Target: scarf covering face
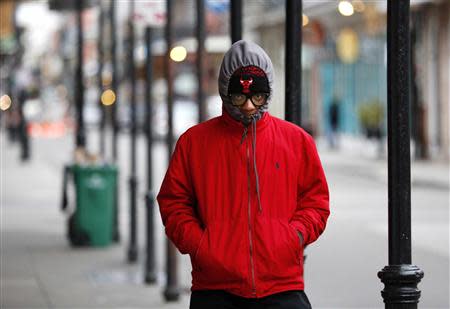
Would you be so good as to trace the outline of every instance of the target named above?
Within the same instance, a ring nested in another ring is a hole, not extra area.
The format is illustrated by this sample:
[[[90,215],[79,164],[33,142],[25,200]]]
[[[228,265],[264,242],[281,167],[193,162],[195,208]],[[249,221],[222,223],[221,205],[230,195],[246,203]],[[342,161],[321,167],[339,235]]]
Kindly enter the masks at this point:
[[[219,73],[218,83],[219,93],[222,99],[224,109],[236,120],[242,122],[245,126],[251,123],[252,119],[241,113],[240,109],[232,104],[229,97],[229,91],[230,81],[234,73],[247,67],[256,67],[262,70],[265,74],[269,90],[269,95],[265,104],[258,108],[258,112],[253,116],[256,120],[260,119],[263,113],[267,111],[268,105],[270,103],[273,93],[273,66],[269,57],[261,47],[251,41],[241,40],[234,43],[224,56]]]

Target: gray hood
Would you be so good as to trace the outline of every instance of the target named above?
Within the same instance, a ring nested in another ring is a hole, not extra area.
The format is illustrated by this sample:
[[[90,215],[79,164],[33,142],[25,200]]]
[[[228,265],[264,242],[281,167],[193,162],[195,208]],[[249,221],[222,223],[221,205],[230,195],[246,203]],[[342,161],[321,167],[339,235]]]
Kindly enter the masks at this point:
[[[228,89],[230,78],[237,69],[252,65],[259,67],[265,72],[268,81],[270,92],[267,103],[259,108],[259,112],[256,116],[259,120],[263,112],[267,111],[267,107],[273,96],[273,66],[269,57],[261,47],[251,41],[241,40],[234,43],[224,56],[220,69],[218,82],[219,92],[223,102],[223,106],[230,115],[235,119],[247,125],[252,121],[248,119],[240,112],[239,108],[232,105],[228,96]]]

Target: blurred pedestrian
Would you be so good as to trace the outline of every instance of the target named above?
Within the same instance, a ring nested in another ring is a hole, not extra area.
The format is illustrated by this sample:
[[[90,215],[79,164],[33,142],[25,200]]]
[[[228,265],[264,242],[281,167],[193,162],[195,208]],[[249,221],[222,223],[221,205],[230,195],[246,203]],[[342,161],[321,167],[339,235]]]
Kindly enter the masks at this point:
[[[334,149],[339,147],[339,139],[338,132],[339,128],[340,106],[340,101],[338,97],[334,96],[330,104],[329,109],[329,120],[330,124],[329,135],[329,143],[330,147]]]
[[[19,126],[19,130],[18,128],[19,133],[21,149],[21,156],[20,154],[21,161],[28,161],[30,158],[30,146],[28,132],[28,122],[25,115],[24,108],[26,104],[26,100],[28,99],[28,94],[25,88],[21,88],[19,92],[18,99],[20,119]]]
[[[267,111],[273,92],[273,68],[269,56],[256,44],[242,40],[235,43],[225,55],[221,66],[219,80],[219,92],[223,101],[222,115],[193,127],[179,138],[158,196],[160,211],[167,235],[183,254],[189,254],[192,262],[192,291],[190,308],[312,308],[304,291],[303,266],[303,248],[317,239],[324,230],[329,213],[329,195],[326,179],[312,137],[298,126],[270,115]]]
[[[7,113],[6,121],[6,126],[8,134],[8,140],[11,142],[15,142],[18,140],[19,136],[19,132],[21,120],[21,116],[19,110],[19,109],[16,105],[12,105],[10,110]]]

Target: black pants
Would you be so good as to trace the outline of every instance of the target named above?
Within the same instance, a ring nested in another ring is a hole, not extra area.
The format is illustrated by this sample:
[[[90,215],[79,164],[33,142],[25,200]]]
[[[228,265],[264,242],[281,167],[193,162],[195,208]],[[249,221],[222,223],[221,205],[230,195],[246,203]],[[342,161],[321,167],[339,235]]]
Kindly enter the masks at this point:
[[[212,290],[208,291],[193,291],[191,295],[190,304],[190,309],[311,309],[311,306],[307,297],[304,291],[288,291],[271,295],[266,297],[256,299],[252,298],[244,298],[223,291]]]

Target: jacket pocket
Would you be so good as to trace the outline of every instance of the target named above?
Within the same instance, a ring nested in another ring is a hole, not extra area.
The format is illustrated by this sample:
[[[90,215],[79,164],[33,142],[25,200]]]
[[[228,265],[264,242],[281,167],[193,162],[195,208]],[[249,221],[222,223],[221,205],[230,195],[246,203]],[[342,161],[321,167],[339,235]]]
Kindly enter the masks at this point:
[[[296,242],[295,248],[296,247],[297,254],[301,260],[302,257],[304,245],[304,241],[303,237],[299,232],[296,228],[289,224],[288,224],[295,236]]]
[[[224,221],[217,221],[208,225],[203,235],[196,253],[192,259],[193,273],[192,271],[193,280],[193,284],[204,287],[211,287],[215,288],[224,287],[228,284],[241,284],[247,275],[248,255],[244,230],[240,231],[244,225],[240,222]]]
[[[292,282],[298,279],[301,269],[301,265],[302,249],[298,235],[295,229],[286,222],[279,219],[274,219],[261,217],[256,220],[257,224],[255,234],[256,239],[255,243],[255,247],[257,259],[257,271],[262,281],[271,282]]]
[[[192,259],[192,266],[196,265],[195,261],[196,261],[198,255],[201,247],[204,241],[205,237],[207,233],[207,229],[206,227],[203,231],[202,235],[199,242],[198,246],[194,254],[191,259]]]

